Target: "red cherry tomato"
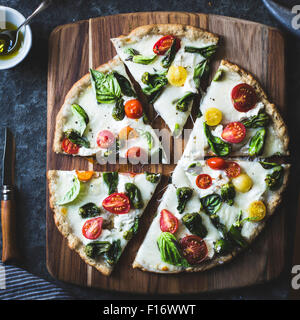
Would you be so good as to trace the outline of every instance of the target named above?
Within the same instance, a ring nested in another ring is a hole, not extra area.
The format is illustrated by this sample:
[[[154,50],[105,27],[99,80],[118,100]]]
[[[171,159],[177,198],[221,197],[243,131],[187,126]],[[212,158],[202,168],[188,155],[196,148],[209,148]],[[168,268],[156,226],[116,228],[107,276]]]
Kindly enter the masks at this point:
[[[102,130],[104,131],[100,131],[97,136],[97,143],[100,148],[106,149],[112,146],[115,142],[115,137],[113,133],[111,131],[107,130]]]
[[[246,129],[244,125],[240,122],[231,122],[225,127],[221,135],[222,139],[230,143],[239,143],[243,141],[246,135]]]
[[[241,171],[240,165],[237,163],[232,161],[228,161],[226,165],[225,171],[228,177],[230,178],[234,178],[240,175]]]
[[[128,118],[134,119],[138,119],[142,117],[143,115],[143,109],[142,105],[139,100],[135,99],[131,99],[125,103],[125,113]]]
[[[194,235],[189,235],[180,240],[180,244],[182,249],[183,255],[188,262],[192,265],[198,264],[202,262],[207,256],[208,252],[206,244],[204,240],[198,236]]]
[[[165,232],[169,232],[173,234],[177,231],[178,227],[178,219],[169,211],[165,209],[163,209],[160,214],[161,214],[160,221],[160,227],[161,231]]]
[[[258,99],[257,100],[257,95],[253,87],[245,83],[241,83],[243,84],[239,84],[232,89],[231,96],[232,101],[235,109],[240,112],[246,112],[253,108],[256,104]]]
[[[98,217],[98,218],[91,219],[86,221],[83,226],[82,228],[82,232],[85,238],[86,237],[88,239],[96,239],[101,235],[102,229],[103,219],[102,217]]]
[[[112,213],[117,214],[125,214],[129,212],[130,208],[130,201],[128,197],[125,194],[121,193],[114,193],[109,196],[103,200],[102,205],[104,209]]]
[[[218,157],[214,157],[214,158],[207,159],[207,163],[210,168],[216,170],[220,170],[224,169],[226,165],[226,161],[222,158]]]
[[[140,162],[141,163],[146,163],[148,159],[148,154],[143,148],[139,147],[132,147],[128,149],[126,153],[126,158],[128,158],[131,163],[136,164]]]
[[[77,154],[79,152],[79,148],[81,148],[76,144],[72,143],[68,138],[65,138],[62,142],[62,148],[66,153],[71,154]]]
[[[155,43],[153,48],[153,52],[158,55],[162,55],[171,47],[174,40],[176,41],[176,53],[180,48],[180,39],[175,37],[171,35],[166,35],[161,38]]]
[[[196,180],[196,184],[199,188],[204,189],[205,189],[209,188],[212,184],[212,179],[210,175],[206,174],[201,174],[197,176]]]

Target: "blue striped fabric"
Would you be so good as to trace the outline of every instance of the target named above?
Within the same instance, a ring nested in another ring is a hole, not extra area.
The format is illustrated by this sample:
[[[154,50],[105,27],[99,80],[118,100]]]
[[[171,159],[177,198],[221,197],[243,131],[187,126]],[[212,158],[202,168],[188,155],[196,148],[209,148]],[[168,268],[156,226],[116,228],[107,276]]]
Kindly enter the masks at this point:
[[[8,265],[4,265],[0,262],[0,300],[68,300],[73,299],[72,296],[62,289],[51,283],[31,274],[24,270],[13,266]]]

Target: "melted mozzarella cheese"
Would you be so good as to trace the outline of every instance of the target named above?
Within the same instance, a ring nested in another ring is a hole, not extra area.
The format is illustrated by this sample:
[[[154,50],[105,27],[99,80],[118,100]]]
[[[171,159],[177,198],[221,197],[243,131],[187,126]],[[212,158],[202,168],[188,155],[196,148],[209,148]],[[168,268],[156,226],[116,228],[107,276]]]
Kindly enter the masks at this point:
[[[185,46],[204,47],[216,43],[207,43],[200,39],[193,41],[191,41],[185,38],[181,38],[181,47],[176,54],[175,58],[172,65],[177,66],[181,66],[185,68],[187,72],[187,78],[183,87],[178,87],[167,84],[162,93],[153,105],[155,110],[162,118],[173,134],[176,128],[176,134],[180,134],[190,114],[192,105],[191,104],[186,112],[183,112],[176,110],[176,102],[188,92],[198,92],[193,79],[194,67],[204,59],[200,54],[188,53],[183,51]],[[120,38],[111,39],[115,47],[118,54],[122,60],[128,67],[132,75],[143,89],[146,85],[141,81],[142,76],[145,72],[154,73],[163,73],[168,70],[160,65],[164,56],[157,55],[156,60],[154,62],[148,65],[138,64],[128,60],[128,54],[124,52],[128,48],[133,48],[141,53],[142,55],[149,56],[153,56],[153,47],[157,40],[161,38],[161,36],[146,36],[136,42],[134,40],[128,43]]]
[[[126,153],[129,148],[134,146],[143,148],[152,157],[158,154],[161,147],[160,142],[155,132],[151,126],[144,123],[142,118],[138,119],[131,119],[126,116],[120,121],[116,121],[112,116],[112,112],[115,105],[113,104],[98,104],[96,99],[94,87],[91,85],[79,94],[78,98],[72,101],[72,103],[77,103],[83,108],[89,117],[89,122],[83,136],[90,142],[90,148],[81,147],[77,155],[86,156],[97,154],[98,161],[105,160],[105,154],[107,150],[99,147],[97,144],[97,137],[98,133],[104,130],[109,130],[117,137],[121,129],[127,126],[137,130],[139,133],[138,137],[134,139],[128,139],[127,143],[121,146],[119,152],[120,158],[126,158]],[[64,132],[70,129],[76,129],[76,118],[73,114],[69,105],[65,105],[63,113],[65,120],[63,128]],[[149,131],[153,139],[153,144],[151,150],[148,147],[147,139],[142,134]],[[115,67],[115,70],[128,79],[123,63]],[[123,97],[125,103],[134,97]]]
[[[135,218],[141,216],[152,196],[157,185],[157,183],[152,183],[146,180],[146,174],[138,174],[134,176],[130,174],[119,174],[117,192],[125,192],[125,184],[129,182],[135,184],[141,191],[144,207],[140,209],[131,208],[128,214],[113,214],[105,210],[102,206],[102,201],[109,196],[108,192],[108,188],[103,179],[102,175],[93,178],[89,181],[84,183],[82,181],[80,192],[77,198],[72,202],[62,206],[56,205],[56,209],[61,213],[63,208],[66,215],[68,223],[71,228],[73,234],[85,245],[93,240],[85,238],[82,233],[82,228],[85,222],[92,218],[82,218],[79,214],[79,208],[83,205],[90,202],[94,203],[101,208],[100,217],[107,221],[112,221],[112,226],[108,228],[104,227],[100,236],[96,240],[106,241],[121,240],[121,247],[124,248],[128,241],[123,238],[124,232],[129,230],[134,224]],[[54,194],[55,196],[55,200],[59,202],[72,186],[72,180],[76,173],[73,171],[58,171],[57,173],[58,177],[55,186]]]
[[[217,81],[212,81],[205,95],[201,100],[200,109],[203,115],[204,115],[208,108],[218,108],[222,113],[222,123],[215,127],[211,127],[212,134],[220,138],[225,125],[231,122],[238,121],[257,115],[265,106],[262,101],[259,101],[254,108],[245,113],[237,111],[234,107],[231,100],[231,92],[234,87],[242,82],[241,76],[237,73],[230,70],[225,66],[221,66],[219,69],[223,71],[221,80]],[[204,117],[196,119],[191,135],[184,153],[184,157],[191,159],[202,159],[209,149],[208,143],[204,133],[203,127]],[[282,142],[276,135],[275,130],[271,124],[267,129],[267,135],[262,156],[267,157],[271,156],[277,153],[284,153],[284,148]],[[248,154],[249,144],[257,129],[246,129],[246,137],[240,144],[232,144],[232,155],[239,154]]]

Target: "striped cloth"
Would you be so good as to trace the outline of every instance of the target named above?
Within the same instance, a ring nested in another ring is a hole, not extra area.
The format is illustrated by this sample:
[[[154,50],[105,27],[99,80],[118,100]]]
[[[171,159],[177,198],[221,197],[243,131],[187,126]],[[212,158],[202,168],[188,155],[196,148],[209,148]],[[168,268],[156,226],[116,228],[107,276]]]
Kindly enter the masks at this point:
[[[51,283],[31,274],[24,270],[13,266],[7,265],[3,265],[0,261],[0,300],[69,300],[74,298],[62,289]]]

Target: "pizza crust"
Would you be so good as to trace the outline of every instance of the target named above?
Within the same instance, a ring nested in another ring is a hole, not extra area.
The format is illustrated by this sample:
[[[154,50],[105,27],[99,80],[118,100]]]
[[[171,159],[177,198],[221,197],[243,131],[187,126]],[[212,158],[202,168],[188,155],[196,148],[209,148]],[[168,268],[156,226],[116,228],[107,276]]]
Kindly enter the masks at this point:
[[[54,136],[53,147],[53,151],[56,153],[62,153],[66,154],[62,148],[61,144],[64,137],[63,127],[66,119],[64,115],[64,110],[70,108],[73,103],[76,103],[76,101],[81,94],[85,90],[92,85],[91,81],[90,74],[88,73],[75,83],[69,91],[66,96],[64,102],[57,115],[56,120],[56,124]],[[103,73],[107,73],[112,71],[118,66],[123,63],[118,56],[116,56],[106,63],[95,69]]]
[[[266,94],[257,80],[249,73],[242,69],[237,65],[230,62],[226,60],[222,60],[219,66],[225,66],[233,72],[238,73],[241,77],[242,81],[252,86],[255,90],[259,98],[265,106],[266,113],[269,115],[272,120],[274,129],[276,134],[278,138],[282,141],[284,150],[284,155],[288,156],[290,153],[288,149],[289,145],[289,136],[287,127],[280,113],[274,104],[270,103],[268,99]]]
[[[217,43],[220,38],[216,35],[202,29],[191,26],[184,25],[180,24],[154,24],[148,25],[138,27],[133,30],[127,35],[121,35],[115,39],[120,39],[123,43],[128,44],[132,43],[137,42],[141,39],[146,36],[153,35],[166,35],[170,34],[174,36],[181,37],[185,37],[192,41],[199,39],[199,38],[208,43],[213,42]]]
[[[217,266],[223,265],[231,260],[241,252],[246,250],[248,247],[244,249],[239,248],[228,254],[220,256],[216,255],[212,260],[208,260],[197,267],[192,267],[180,270],[169,271],[171,272],[165,271],[157,270],[157,272],[147,269],[136,261],[133,262],[132,267],[134,268],[138,268],[144,271],[155,273],[170,274],[185,272],[196,272],[205,271]],[[264,228],[266,224],[269,219],[274,213],[276,209],[280,204],[282,200],[282,197],[288,183],[290,169],[290,165],[286,165],[284,169],[285,171],[284,179],[281,188],[277,191],[270,194],[267,198],[266,204],[267,210],[267,214],[263,222],[259,223],[258,227],[256,228],[249,241],[249,245],[254,241]]]
[[[55,204],[54,190],[58,176],[56,170],[48,170],[47,175],[49,186],[49,199],[50,207],[54,213],[54,221],[57,227],[60,232],[67,240],[68,247],[73,250],[75,250],[84,261],[86,263],[94,267],[104,275],[109,276],[113,269],[112,267],[107,265],[104,261],[92,259],[85,254],[84,249],[85,246],[83,244],[72,232],[72,230],[68,223],[66,217],[59,209]]]

